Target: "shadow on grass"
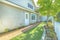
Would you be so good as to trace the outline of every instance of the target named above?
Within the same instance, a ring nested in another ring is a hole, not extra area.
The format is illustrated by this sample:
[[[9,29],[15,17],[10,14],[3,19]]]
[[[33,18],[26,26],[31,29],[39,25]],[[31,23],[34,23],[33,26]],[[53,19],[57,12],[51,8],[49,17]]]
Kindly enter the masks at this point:
[[[38,25],[38,26],[26,32],[22,33],[22,34],[15,37],[10,40],[40,40],[42,36],[43,31],[43,27],[40,25]]]

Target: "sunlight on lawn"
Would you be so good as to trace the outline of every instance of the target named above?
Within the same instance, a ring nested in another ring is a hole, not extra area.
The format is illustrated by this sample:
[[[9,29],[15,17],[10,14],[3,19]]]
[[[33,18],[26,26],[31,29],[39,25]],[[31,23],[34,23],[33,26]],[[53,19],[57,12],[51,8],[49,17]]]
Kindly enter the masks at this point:
[[[10,40],[40,40],[42,36],[43,30],[43,26],[44,24],[42,22],[41,24],[34,28],[24,33],[22,33],[22,34],[15,37]]]

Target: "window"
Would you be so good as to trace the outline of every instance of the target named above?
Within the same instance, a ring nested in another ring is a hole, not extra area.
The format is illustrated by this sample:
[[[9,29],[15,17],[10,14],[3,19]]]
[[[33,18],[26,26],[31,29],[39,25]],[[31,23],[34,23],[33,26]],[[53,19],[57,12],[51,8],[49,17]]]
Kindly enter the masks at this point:
[[[32,15],[32,20],[35,20],[35,15]]]
[[[32,9],[33,9],[33,6],[32,5],[28,3],[28,7]]]

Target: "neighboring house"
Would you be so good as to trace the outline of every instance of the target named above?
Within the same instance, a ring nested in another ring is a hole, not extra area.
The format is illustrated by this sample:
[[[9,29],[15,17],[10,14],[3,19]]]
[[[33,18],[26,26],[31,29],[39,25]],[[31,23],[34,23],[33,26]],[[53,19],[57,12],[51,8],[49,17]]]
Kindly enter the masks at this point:
[[[54,17],[52,16],[50,16],[48,20],[49,21],[53,22],[51,23],[54,24]],[[41,16],[41,21],[47,21],[47,16]]]
[[[47,21],[47,16],[41,16],[41,21]]]
[[[8,29],[9,30],[15,29],[21,27],[26,26],[33,23],[40,22],[40,15],[39,14],[35,12],[36,7],[33,0],[0,0],[0,33],[1,33]]]

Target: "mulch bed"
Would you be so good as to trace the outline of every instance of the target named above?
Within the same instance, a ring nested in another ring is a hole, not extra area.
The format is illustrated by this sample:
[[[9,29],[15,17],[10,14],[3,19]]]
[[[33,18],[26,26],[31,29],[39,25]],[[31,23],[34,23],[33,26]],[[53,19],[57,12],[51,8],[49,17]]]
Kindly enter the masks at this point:
[[[51,26],[48,25],[44,26],[44,27],[46,31],[46,33],[45,40],[58,40],[57,37],[57,36],[54,30],[54,26],[53,25]]]

